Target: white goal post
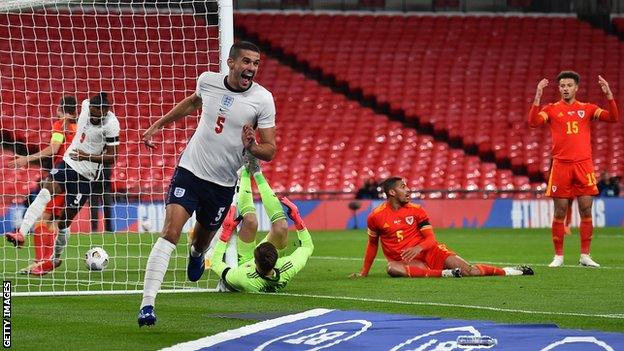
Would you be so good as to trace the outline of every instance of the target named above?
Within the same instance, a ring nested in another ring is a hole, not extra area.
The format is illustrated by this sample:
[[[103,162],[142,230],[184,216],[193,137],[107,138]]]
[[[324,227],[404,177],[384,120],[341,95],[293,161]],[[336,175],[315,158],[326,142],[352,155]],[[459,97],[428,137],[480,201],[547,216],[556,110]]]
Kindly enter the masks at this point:
[[[12,232],[19,224],[25,208],[25,198],[30,193],[37,194],[39,179],[47,176],[52,160],[30,162],[27,166],[12,166],[18,156],[34,155],[49,144],[59,102],[63,96],[75,96],[79,113],[81,101],[103,91],[109,94],[111,107],[121,124],[120,145],[116,162],[112,167],[104,188],[105,196],[92,196],[74,220],[68,245],[63,253],[61,266],[42,276],[19,273],[41,256],[45,234],[39,229],[26,237],[23,248],[17,248],[2,237],[0,258],[3,281],[12,280],[13,296],[35,295],[113,294],[141,293],[147,258],[164,222],[164,199],[168,184],[180,154],[194,131],[198,117],[191,116],[165,129],[162,135],[155,138],[158,148],[152,151],[139,143],[142,132],[178,102],[195,91],[196,78],[204,71],[227,71],[227,56],[233,41],[233,0],[89,0],[67,1],[39,0],[4,0],[0,4],[0,109],[1,142],[0,165],[0,233]],[[171,259],[161,292],[209,291],[217,285],[218,277],[207,272],[198,283],[189,282],[186,277],[189,238],[183,235]],[[85,264],[84,255],[91,247],[103,247],[109,255],[109,265],[102,271],[90,271]],[[184,229],[190,229],[192,218]]]

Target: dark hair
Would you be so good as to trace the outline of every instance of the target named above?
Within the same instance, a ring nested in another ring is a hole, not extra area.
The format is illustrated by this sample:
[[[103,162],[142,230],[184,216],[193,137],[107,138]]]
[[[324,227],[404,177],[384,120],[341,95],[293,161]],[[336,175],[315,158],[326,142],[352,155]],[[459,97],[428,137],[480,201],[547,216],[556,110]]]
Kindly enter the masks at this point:
[[[559,74],[556,78],[557,83],[559,83],[561,79],[573,79],[577,85],[579,84],[580,80],[580,76],[577,72],[571,71],[563,71],[559,73]]]
[[[69,95],[65,95],[60,99],[59,104],[59,108],[65,113],[71,114],[74,115],[76,111],[76,102],[77,104],[75,97]]]
[[[100,92],[92,97],[90,100],[90,106],[95,107],[104,108],[108,108],[110,105],[108,99],[108,94],[105,92]]]
[[[389,196],[389,191],[395,187],[397,183],[404,180],[400,177],[393,176],[393,177],[388,178],[382,182],[382,186],[385,194],[388,198]]]
[[[263,242],[256,247],[254,251],[254,258],[260,272],[266,274],[272,270],[275,266],[278,258],[278,254],[276,249],[274,245],[268,242]]]
[[[247,50],[255,52],[260,53],[260,49],[254,44],[250,42],[246,41],[241,41],[232,45],[232,46],[229,52],[229,58],[234,59],[238,58],[240,54],[240,51],[245,50]]]

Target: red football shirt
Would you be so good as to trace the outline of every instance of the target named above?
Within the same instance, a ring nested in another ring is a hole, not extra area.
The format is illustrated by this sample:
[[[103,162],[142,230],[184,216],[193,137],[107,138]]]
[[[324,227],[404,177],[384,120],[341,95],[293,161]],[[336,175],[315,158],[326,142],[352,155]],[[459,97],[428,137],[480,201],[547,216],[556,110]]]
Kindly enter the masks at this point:
[[[67,120],[67,124],[64,119],[59,119],[53,123],[52,131],[53,139],[55,134],[63,134],[63,141],[58,151],[54,156],[53,161],[54,166],[62,160],[65,152],[70,145],[76,133],[77,127],[76,123],[68,121]]]
[[[546,105],[539,113],[546,123],[550,124],[552,141],[552,157],[557,160],[565,162],[577,162],[586,160],[592,158],[590,121],[598,119],[602,111],[597,105],[575,101],[572,105],[561,100],[555,103]]]
[[[396,261],[402,261],[401,252],[418,245],[427,238],[419,230],[425,228],[431,228],[427,214],[420,205],[410,203],[396,210],[395,210],[386,202],[375,209],[368,217],[368,235],[380,237],[382,249],[387,260]]]

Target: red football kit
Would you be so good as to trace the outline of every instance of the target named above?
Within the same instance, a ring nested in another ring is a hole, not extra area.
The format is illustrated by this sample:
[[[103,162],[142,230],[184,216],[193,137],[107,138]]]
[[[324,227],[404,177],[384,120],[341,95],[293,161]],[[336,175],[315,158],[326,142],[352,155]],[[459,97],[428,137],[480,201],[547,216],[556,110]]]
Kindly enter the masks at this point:
[[[572,198],[584,195],[594,195],[598,193],[592,158],[590,122],[596,120],[614,122],[618,120],[618,109],[614,100],[609,100],[609,110],[605,111],[594,104],[584,103],[577,101],[569,104],[562,100],[555,103],[547,105],[538,112],[539,106],[532,105],[529,115],[529,125],[535,127],[545,124],[549,124],[551,129],[552,145],[552,164],[546,192],[547,196],[558,198]]]
[[[362,272],[367,275],[377,251],[377,244],[380,239],[384,255],[388,261],[402,261],[401,254],[402,252],[415,246],[420,246],[422,250],[415,259],[424,263],[431,269],[443,269],[446,258],[455,254],[442,245],[438,245],[427,215],[420,205],[408,203],[395,211],[386,201],[374,210],[368,217],[368,227],[369,243]]]

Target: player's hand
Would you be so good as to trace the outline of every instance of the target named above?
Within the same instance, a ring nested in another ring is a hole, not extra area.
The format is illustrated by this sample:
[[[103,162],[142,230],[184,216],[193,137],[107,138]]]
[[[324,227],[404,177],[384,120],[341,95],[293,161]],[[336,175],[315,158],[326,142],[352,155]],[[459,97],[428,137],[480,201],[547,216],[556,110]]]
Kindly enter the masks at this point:
[[[543,93],[543,89],[549,85],[549,83],[548,79],[544,78],[538,82],[536,93],[536,97],[541,97],[542,93]]]
[[[279,198],[280,202],[287,207],[287,214],[289,218],[293,221],[298,230],[302,230],[305,226],[298,209],[297,206],[286,197],[284,196],[283,196]]]
[[[155,149],[157,147],[156,146],[151,139],[152,137],[160,128],[155,125],[157,124],[154,124],[144,132],[142,136],[142,141],[147,147],[151,149]]]
[[[357,273],[353,273],[348,276],[351,279],[365,278],[368,275],[365,275],[360,272],[355,272]]]
[[[90,161],[93,155],[92,155],[81,150],[75,150],[71,152],[70,151],[69,155],[72,160],[77,161]]]
[[[610,89],[608,82],[600,75],[598,77],[598,82],[603,92],[607,97],[607,98],[612,99],[613,97],[613,95]]]
[[[8,167],[12,167],[21,168],[27,165],[28,164],[28,160],[27,157],[23,156],[15,156],[14,160],[10,161],[8,165]]]
[[[250,124],[245,124],[243,127],[241,135],[241,139],[245,149],[249,150],[255,143],[256,141],[255,134],[255,130],[254,130],[252,125]]]
[[[401,253],[401,256],[404,261],[411,261],[416,258],[416,257],[422,250],[421,246],[416,246],[409,249],[405,250]]]
[[[231,206],[222,224],[221,229],[220,240],[225,242],[229,241],[234,230],[235,230],[242,219],[242,215],[234,219],[234,216],[237,210],[235,206]]]

